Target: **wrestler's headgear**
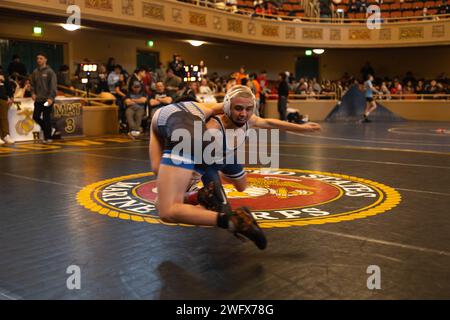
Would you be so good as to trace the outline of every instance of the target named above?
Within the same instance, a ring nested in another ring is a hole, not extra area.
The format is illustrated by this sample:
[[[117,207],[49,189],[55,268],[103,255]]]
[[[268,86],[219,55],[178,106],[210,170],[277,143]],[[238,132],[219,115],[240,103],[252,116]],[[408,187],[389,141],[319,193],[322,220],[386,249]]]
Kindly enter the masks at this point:
[[[241,85],[233,85],[227,92],[224,98],[223,105],[224,113],[230,120],[234,122],[232,119],[231,114],[231,101],[232,99],[237,97],[252,98],[253,100],[253,112],[257,111],[256,110],[256,98],[255,96],[249,87]]]

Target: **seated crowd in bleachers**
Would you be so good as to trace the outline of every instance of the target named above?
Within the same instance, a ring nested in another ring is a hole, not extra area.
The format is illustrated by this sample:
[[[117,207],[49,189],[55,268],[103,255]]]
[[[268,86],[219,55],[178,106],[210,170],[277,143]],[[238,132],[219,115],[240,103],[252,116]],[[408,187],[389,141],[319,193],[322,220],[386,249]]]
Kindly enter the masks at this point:
[[[209,74],[208,69],[203,61],[199,62],[200,67],[195,81],[186,81],[184,74],[184,62],[179,55],[174,55],[173,61],[169,62],[167,69],[160,63],[154,71],[144,66],[138,67],[131,75],[111,57],[107,63],[99,65],[98,79],[90,89],[94,96],[113,99],[119,108],[119,118],[122,129],[128,131],[131,136],[139,136],[143,131],[148,130],[149,121],[158,109],[174,102],[185,101],[210,102],[220,102],[228,89],[235,84],[240,84],[249,86],[257,97],[259,112],[263,117],[266,99],[277,99],[277,92],[281,80],[269,79],[266,71],[248,73],[244,66],[237,71],[225,76],[221,76],[215,72]],[[380,93],[379,99],[447,99],[441,94],[450,94],[450,80],[444,73],[433,79],[418,79],[410,71],[403,77],[389,77],[377,75],[368,62],[361,70],[361,74],[355,77],[346,72],[340,79],[323,79],[319,81],[315,78],[302,77],[297,80],[292,72],[283,72],[288,85],[289,99],[340,99],[352,85],[361,85],[369,73],[375,76],[374,85]],[[79,70],[71,77],[68,66],[63,65],[56,74],[59,88],[61,94],[73,95],[86,90],[86,86],[82,83],[78,77]],[[22,75],[17,71],[11,69],[10,80],[13,84],[16,98],[31,97],[30,81],[26,75]],[[83,62],[90,62],[87,58]]]
[[[331,18],[334,16],[351,19],[365,19],[367,16],[367,8],[371,5],[376,5],[380,7],[382,18],[396,18],[407,17],[419,19],[423,19],[428,16],[450,14],[450,5],[448,0],[316,0],[315,3],[321,18]],[[229,11],[230,12],[268,18],[271,19],[299,21],[303,17],[307,16],[305,12],[305,4],[315,1],[274,0],[226,0],[222,1],[208,0],[179,0],[179,1],[206,6]]]
[[[428,0],[420,1],[422,0],[342,0],[342,2],[335,7],[344,11],[347,18],[356,19],[365,19],[367,16],[366,12],[368,7],[373,4],[378,5],[381,10],[381,14],[382,18],[416,17],[420,17],[444,14],[450,14],[450,8],[449,3],[445,0],[428,1]]]

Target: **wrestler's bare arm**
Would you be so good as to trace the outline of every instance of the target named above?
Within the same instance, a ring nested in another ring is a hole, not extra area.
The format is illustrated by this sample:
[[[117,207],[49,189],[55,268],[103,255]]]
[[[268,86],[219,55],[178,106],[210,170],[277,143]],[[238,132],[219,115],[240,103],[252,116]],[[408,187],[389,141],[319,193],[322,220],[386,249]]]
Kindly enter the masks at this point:
[[[284,131],[299,132],[310,132],[319,131],[322,127],[318,124],[313,122],[309,122],[304,124],[300,124],[292,123],[271,118],[262,118],[254,115],[250,118],[249,123],[250,127],[258,128],[271,129],[279,129]]]
[[[196,103],[197,106],[204,112],[207,119],[214,115],[223,114],[223,103]]]

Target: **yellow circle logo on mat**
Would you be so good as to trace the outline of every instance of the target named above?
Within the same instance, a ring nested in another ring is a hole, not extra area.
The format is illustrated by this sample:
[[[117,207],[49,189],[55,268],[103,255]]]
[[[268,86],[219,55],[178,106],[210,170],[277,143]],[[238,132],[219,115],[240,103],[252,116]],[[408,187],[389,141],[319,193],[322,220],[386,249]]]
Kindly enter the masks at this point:
[[[224,184],[224,188],[232,207],[248,206],[262,228],[300,226],[314,224],[334,223],[368,217],[388,211],[400,203],[402,197],[395,189],[377,182],[347,175],[307,170],[260,168],[247,168],[248,188],[243,192],[236,191],[232,185]],[[141,222],[162,223],[158,216],[155,204],[157,197],[156,178],[153,173],[141,173],[100,181],[85,187],[77,195],[78,202],[91,211],[111,217]]]

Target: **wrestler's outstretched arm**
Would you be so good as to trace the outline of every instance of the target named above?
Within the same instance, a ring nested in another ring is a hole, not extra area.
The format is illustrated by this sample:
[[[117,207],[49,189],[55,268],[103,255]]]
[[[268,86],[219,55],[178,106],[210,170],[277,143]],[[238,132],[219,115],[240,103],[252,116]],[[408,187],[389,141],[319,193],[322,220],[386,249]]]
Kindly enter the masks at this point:
[[[300,124],[292,123],[271,118],[262,118],[254,115],[250,118],[249,123],[251,127],[269,129],[277,129],[285,131],[298,132],[300,133],[305,132],[311,132],[320,131],[322,127],[318,124],[313,122],[308,122],[304,124]]]

